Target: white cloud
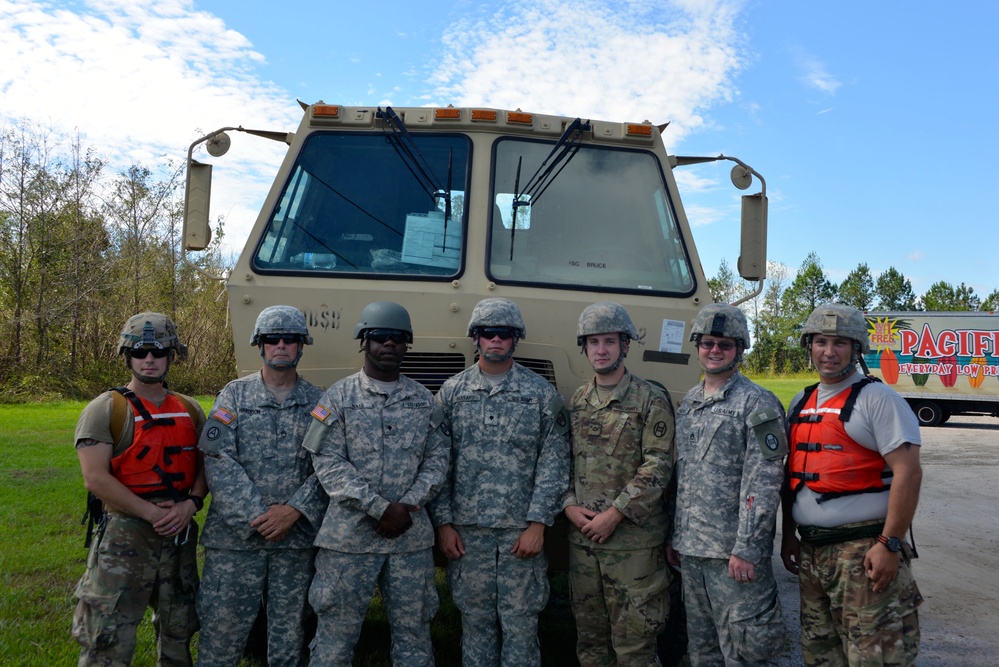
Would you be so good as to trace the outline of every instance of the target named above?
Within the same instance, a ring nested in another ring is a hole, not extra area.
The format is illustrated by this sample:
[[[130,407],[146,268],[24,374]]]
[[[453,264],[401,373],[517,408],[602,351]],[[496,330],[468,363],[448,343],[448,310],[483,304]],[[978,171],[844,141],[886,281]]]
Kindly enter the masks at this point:
[[[535,0],[513,3],[493,16],[457,22],[444,36],[446,55],[434,78],[438,102],[460,105],[483,105],[605,120],[672,122],[665,139],[673,145],[706,122],[699,113],[715,102],[730,100],[734,94],[731,78],[744,66],[737,49],[740,38],[733,25],[741,3],[733,1],[615,2],[604,0]]]
[[[298,109],[287,92],[272,83],[259,81],[252,70],[265,61],[244,36],[227,28],[220,18],[194,9],[191,0],[163,0],[141,4],[128,0],[94,0],[82,6],[20,0],[0,0],[0,63],[0,124],[26,120],[66,134],[84,133],[84,143],[112,151],[106,156],[115,168],[137,162],[154,170],[169,160],[183,162],[188,145],[203,133],[229,124],[262,129],[292,130],[298,124]],[[280,145],[254,138],[234,137],[233,151],[226,159],[225,169],[240,172],[241,180],[214,190],[215,214],[228,212],[247,229],[256,215],[244,205],[246,188],[262,188],[270,179],[283,152]],[[229,229],[237,243],[245,237],[246,229]],[[254,150],[238,150],[240,142],[253,143]]]
[[[833,95],[842,86],[842,82],[828,71],[825,64],[813,56],[800,51],[796,58],[797,64],[802,73],[800,80],[807,86],[828,94]]]

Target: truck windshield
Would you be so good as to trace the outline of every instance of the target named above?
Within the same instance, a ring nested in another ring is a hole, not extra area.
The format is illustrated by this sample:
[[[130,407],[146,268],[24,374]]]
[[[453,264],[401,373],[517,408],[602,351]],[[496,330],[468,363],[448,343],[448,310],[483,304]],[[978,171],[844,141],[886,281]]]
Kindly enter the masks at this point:
[[[469,142],[463,135],[418,135],[411,144],[403,145],[399,137],[387,134],[322,132],[311,135],[305,143],[254,254],[253,267],[263,273],[316,272],[378,274],[447,278],[460,272],[462,244],[465,222],[464,195],[468,187]]]
[[[567,289],[587,289],[608,292],[690,294],[694,289],[693,276],[683,240],[678,229],[658,159],[649,151],[584,145],[572,159],[563,163],[560,171],[541,196],[518,208],[514,225],[514,200],[517,195],[517,172],[520,165],[520,187],[551,150],[551,143],[505,138],[495,142],[488,274],[496,283],[541,285]]]

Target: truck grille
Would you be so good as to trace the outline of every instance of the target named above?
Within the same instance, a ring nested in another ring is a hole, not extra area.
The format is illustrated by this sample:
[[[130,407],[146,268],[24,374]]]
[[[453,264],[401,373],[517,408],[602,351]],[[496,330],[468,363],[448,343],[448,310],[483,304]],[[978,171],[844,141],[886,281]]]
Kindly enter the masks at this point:
[[[533,371],[548,381],[557,388],[557,385],[553,365],[550,360],[540,359],[522,358],[514,356],[516,362]]]
[[[403,374],[423,385],[434,394],[439,390],[444,381],[460,372],[466,368],[467,363],[464,355],[459,353],[429,353],[407,352],[400,369]]]
[[[429,353],[407,352],[401,367],[401,372],[408,377],[418,382],[435,394],[446,380],[465,369],[468,365],[464,355],[459,353]],[[527,368],[539,374],[553,385],[557,387],[553,365],[550,360],[515,357],[515,361]]]

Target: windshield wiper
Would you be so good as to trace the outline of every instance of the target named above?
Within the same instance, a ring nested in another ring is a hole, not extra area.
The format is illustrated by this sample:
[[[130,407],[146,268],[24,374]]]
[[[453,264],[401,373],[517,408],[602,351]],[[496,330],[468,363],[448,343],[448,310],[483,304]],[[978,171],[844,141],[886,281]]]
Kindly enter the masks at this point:
[[[590,120],[583,122],[579,117],[568,124],[553,148],[530,178],[521,192],[519,183],[523,156],[519,157],[514,189],[511,236],[510,260],[513,261],[514,242],[518,209],[523,206],[529,206],[537,202],[551,184],[577,153],[581,145],[584,133],[591,130]]]
[[[445,202],[444,215],[445,248],[447,224],[451,216],[451,196],[453,151],[449,151],[447,183],[445,188],[440,186],[440,182],[429,163],[406,128],[402,120],[390,105],[383,109],[379,106],[375,117],[385,121],[395,141],[391,143],[411,173],[427,194],[436,208],[440,198]]]

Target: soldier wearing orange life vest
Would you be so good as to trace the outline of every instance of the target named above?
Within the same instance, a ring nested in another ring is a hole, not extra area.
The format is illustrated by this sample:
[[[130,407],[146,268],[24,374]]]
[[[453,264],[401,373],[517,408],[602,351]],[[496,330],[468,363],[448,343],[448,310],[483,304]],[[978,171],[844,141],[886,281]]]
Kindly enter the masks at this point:
[[[74,438],[86,489],[98,499],[97,530],[87,558],[87,570],[76,587],[77,606],[71,631],[81,646],[79,665],[128,665],[136,645],[136,629],[150,605],[158,643],[158,666],[191,666],[189,643],[198,626],[194,606],[198,582],[196,555],[197,527],[192,518],[201,508],[208,488],[196,443],[206,416],[194,400],[167,390],[163,382],[173,360],[185,358],[187,349],[179,340],[174,322],[161,313],[143,312],[127,320],[117,344],[132,377],[127,385],[98,395],[81,413]],[[115,413],[116,391],[128,401],[125,414]]]
[[[903,541],[917,506],[921,479],[919,422],[905,401],[889,387],[864,377],[856,368],[857,359],[869,349],[866,320],[859,310],[840,304],[827,304],[817,307],[804,324],[800,341],[819,375],[819,383],[805,389],[792,400],[788,414],[790,451],[787,480],[782,496],[783,523],[781,555],[787,570],[800,576],[802,654],[808,667],[871,667],[877,665],[913,665],[919,648],[918,607],[923,600],[911,575],[910,560],[915,551]]]

